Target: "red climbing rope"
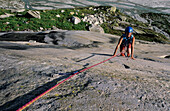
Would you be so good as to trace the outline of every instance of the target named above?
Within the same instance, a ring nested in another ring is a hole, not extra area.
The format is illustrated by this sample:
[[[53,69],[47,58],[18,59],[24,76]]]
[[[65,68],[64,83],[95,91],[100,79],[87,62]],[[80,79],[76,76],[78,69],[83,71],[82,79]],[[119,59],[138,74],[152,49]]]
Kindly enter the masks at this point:
[[[110,58],[101,62],[86,68],[81,70],[80,71],[75,73],[69,77],[60,82],[51,88],[46,91],[35,98],[23,106],[16,111],[21,111],[25,109],[25,108],[29,106],[43,96],[51,91],[55,88],[69,79],[76,75],[89,69],[103,63],[119,55],[121,54],[119,54],[114,56],[113,56]]]

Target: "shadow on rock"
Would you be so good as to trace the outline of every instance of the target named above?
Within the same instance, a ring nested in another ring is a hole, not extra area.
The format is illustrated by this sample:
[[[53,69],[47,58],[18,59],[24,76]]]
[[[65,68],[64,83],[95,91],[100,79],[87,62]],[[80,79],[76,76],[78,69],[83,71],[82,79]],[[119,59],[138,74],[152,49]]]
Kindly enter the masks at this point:
[[[31,32],[14,32],[4,33],[0,33],[0,41],[34,41],[42,43],[46,43],[48,44],[66,48],[73,49],[86,48],[99,47],[97,46],[103,43],[96,41],[91,41],[85,38],[82,38],[72,35],[72,32],[66,31],[48,31],[46,32],[37,32],[39,33]],[[24,50],[28,48],[28,47],[9,46],[8,46],[6,47],[2,47],[2,48],[18,50]]]
[[[27,47],[15,46],[0,46],[0,48],[8,49],[17,50],[27,50],[29,48]]]
[[[119,39],[117,38],[112,38],[114,37],[110,38],[110,41],[108,42],[113,43],[117,43]]]
[[[14,50],[25,50],[33,48],[57,48],[55,49],[68,48],[66,47],[59,46],[53,45],[45,45],[47,44],[41,45],[35,45],[23,44],[15,43],[5,42],[1,42],[0,44],[0,48]]]
[[[91,58],[97,55],[106,56],[114,56],[110,54],[106,54],[94,53],[90,53],[93,54],[89,56],[80,60],[79,60],[75,62],[80,62]]]
[[[0,37],[0,41],[25,41],[34,40],[38,42],[44,43],[45,33],[28,33],[30,32],[26,33],[14,33],[10,32],[12,33],[1,34]]]
[[[43,93],[57,84],[56,80],[57,81],[59,81],[65,79],[74,74],[84,69],[85,67],[86,69],[85,65],[84,68],[74,71],[70,72],[63,73],[59,73],[59,75],[63,75],[62,76],[56,79],[55,79],[52,81],[45,84],[44,85],[37,88],[28,93],[16,98],[13,100],[8,102],[1,106],[0,107],[1,111],[15,111],[24,105],[29,102],[36,97]]]
[[[111,54],[105,54],[95,53],[91,53],[95,55],[108,56],[114,56]]]

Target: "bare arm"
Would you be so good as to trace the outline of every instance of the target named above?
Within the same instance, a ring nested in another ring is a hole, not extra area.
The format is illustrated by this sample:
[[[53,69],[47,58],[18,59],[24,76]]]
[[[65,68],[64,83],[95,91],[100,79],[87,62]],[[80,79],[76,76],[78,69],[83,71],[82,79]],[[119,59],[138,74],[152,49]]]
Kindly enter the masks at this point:
[[[135,37],[133,37],[131,49],[132,49],[131,52],[131,58],[134,59],[135,59],[133,56],[134,53],[134,49]]]
[[[122,36],[119,40],[119,41],[115,49],[113,56],[115,56],[117,52],[117,51],[121,44],[123,39],[123,38]]]

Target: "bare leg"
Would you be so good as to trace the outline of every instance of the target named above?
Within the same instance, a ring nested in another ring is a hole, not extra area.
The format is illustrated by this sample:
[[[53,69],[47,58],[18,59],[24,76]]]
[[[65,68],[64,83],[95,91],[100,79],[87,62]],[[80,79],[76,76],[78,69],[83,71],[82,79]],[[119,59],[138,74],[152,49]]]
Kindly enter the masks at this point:
[[[126,46],[122,45],[120,47],[121,56],[125,56],[125,47]]]
[[[127,56],[130,57],[131,53],[131,44],[129,44],[127,48]]]

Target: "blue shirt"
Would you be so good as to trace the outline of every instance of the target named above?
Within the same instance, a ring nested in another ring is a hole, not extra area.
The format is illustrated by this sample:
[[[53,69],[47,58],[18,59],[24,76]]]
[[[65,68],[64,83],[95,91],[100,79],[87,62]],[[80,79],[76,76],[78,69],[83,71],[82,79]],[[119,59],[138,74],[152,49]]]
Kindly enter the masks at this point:
[[[132,36],[127,38],[125,33],[124,35],[123,33],[122,37],[123,37],[122,45],[128,46],[127,45],[132,43],[133,37],[133,35],[130,35]]]

